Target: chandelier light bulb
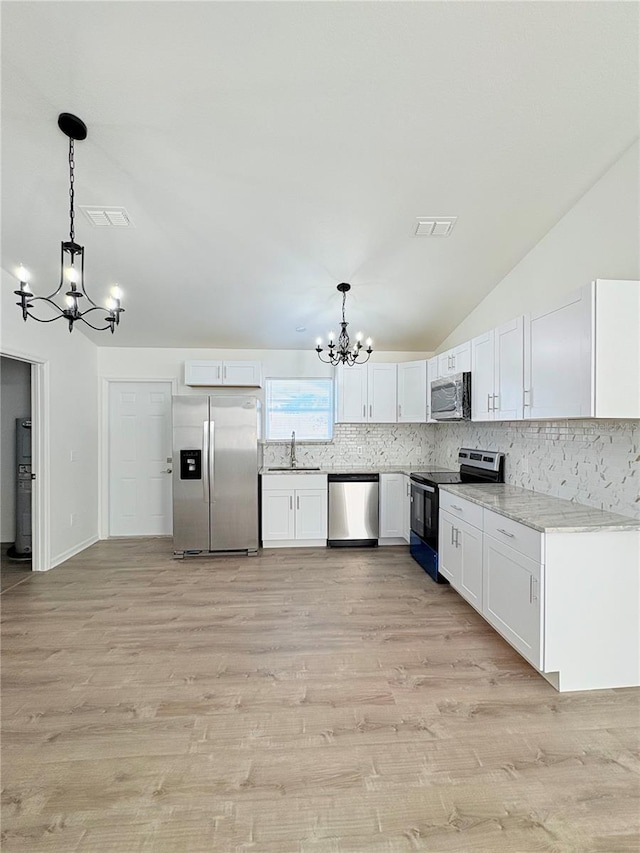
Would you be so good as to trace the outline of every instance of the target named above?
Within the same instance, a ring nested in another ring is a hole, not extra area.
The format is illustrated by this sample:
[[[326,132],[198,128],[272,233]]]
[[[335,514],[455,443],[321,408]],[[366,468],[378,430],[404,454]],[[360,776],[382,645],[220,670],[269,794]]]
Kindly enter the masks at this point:
[[[23,283],[27,283],[29,280],[29,273],[21,263],[16,272],[20,282]]]
[[[371,337],[369,337],[368,339],[367,337],[366,343],[367,347],[371,347],[373,342]]]
[[[69,308],[73,309],[76,305],[76,301],[73,296],[67,295],[65,300],[68,307]]]
[[[322,347],[322,338],[320,337],[319,336],[316,340],[316,345],[320,347],[321,345]]]
[[[362,332],[358,332],[356,336],[356,340],[357,342],[361,342],[363,338],[363,334]]]
[[[335,333],[334,331],[330,331],[328,334],[328,338],[329,342],[333,342],[333,341],[335,338]]]
[[[121,288],[117,285],[114,285],[111,290],[111,296],[113,300],[120,300],[122,297],[122,292]]]
[[[66,274],[68,279],[71,283],[76,284],[79,280],[79,274],[74,266],[71,266],[66,269]]]

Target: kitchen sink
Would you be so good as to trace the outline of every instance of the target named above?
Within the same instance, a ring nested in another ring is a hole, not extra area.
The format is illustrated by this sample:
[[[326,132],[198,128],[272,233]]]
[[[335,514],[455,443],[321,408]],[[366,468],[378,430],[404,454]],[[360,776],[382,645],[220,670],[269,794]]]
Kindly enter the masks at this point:
[[[293,473],[300,472],[319,471],[321,467],[309,467],[299,466],[294,468],[290,466],[284,466],[282,467],[270,467],[266,468],[266,472],[288,472]]]

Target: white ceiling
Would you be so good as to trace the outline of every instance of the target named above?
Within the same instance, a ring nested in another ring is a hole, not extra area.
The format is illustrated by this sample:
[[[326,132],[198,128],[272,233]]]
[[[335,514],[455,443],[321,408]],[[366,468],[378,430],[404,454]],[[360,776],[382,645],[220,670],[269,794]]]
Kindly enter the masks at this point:
[[[102,301],[114,280],[124,289],[126,313],[116,335],[91,334],[104,345],[284,348],[306,348],[336,325],[341,310],[337,282],[352,282],[346,313],[351,332],[362,328],[380,350],[432,350],[558,220],[638,135],[638,4],[621,2],[4,2],[2,6],[2,267],[11,271],[21,261],[31,270],[34,291],[48,293],[58,278],[59,241],[68,238],[67,140],[57,128],[58,112],[74,112],[88,124],[89,138],[76,144],[76,204],[126,207],[135,225],[131,230],[95,228],[79,215],[75,235],[86,247],[87,282],[92,298]],[[458,216],[456,227],[447,239],[412,238],[416,216]]]

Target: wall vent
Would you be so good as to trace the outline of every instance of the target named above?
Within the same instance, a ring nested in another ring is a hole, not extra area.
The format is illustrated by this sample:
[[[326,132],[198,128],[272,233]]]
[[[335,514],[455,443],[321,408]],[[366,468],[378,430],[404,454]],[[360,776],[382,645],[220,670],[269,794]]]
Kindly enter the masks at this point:
[[[91,224],[98,227],[131,227],[133,224],[127,211],[121,207],[112,207],[80,206],[80,208]]]
[[[414,232],[414,236],[423,237],[449,237],[457,220],[457,217],[418,217]]]

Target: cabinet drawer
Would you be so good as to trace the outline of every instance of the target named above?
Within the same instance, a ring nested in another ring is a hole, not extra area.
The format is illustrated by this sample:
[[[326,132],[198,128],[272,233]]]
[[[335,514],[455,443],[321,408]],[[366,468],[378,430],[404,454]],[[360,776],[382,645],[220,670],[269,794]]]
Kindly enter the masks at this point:
[[[449,493],[441,489],[439,493],[439,504],[440,508],[447,511],[452,515],[463,520],[476,527],[482,529],[483,525],[483,508],[479,505]]]
[[[486,509],[484,515],[484,532],[500,542],[505,544],[522,554],[539,563],[543,563],[543,534],[525,525]]]
[[[286,474],[263,474],[261,478],[262,480],[262,491],[307,489],[322,489],[327,490],[327,474]]]

